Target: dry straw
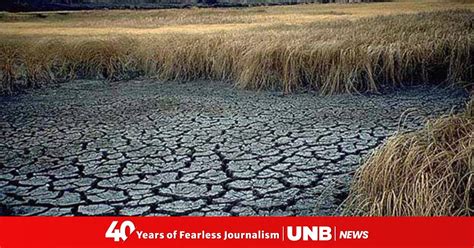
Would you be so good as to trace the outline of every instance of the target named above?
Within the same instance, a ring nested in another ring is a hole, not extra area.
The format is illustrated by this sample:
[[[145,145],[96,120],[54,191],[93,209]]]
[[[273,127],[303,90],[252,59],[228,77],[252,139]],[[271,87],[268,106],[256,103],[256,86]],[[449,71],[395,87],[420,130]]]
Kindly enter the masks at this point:
[[[474,13],[469,10],[450,10],[445,11],[383,16],[350,20],[319,21],[298,25],[276,25],[238,31],[203,34],[184,34],[176,33],[136,36],[56,36],[37,39],[6,37],[0,39],[1,90],[6,91],[75,78],[102,78],[117,80],[140,76],[169,80],[179,80],[183,81],[200,79],[227,80],[242,88],[255,89],[273,88],[289,92],[302,88],[316,89],[323,94],[332,94],[344,92],[376,92],[387,86],[427,83],[440,83],[451,84],[461,81],[473,81],[473,27]]]
[[[429,122],[424,129],[410,133],[396,135],[388,140],[386,144],[374,152],[356,173],[349,196],[344,205],[346,215],[390,216],[472,216],[474,212],[474,100],[471,100],[463,114],[446,116]]]

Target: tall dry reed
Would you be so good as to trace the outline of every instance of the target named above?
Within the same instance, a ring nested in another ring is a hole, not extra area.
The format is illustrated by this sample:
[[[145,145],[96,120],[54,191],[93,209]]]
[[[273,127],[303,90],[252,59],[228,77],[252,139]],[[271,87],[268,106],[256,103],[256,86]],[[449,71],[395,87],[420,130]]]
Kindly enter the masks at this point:
[[[277,89],[289,92],[302,88],[316,89],[323,94],[332,94],[344,92],[376,92],[385,87],[399,86],[408,84],[439,83],[449,84],[461,81],[470,82],[473,78],[473,53],[474,13],[469,10],[450,10],[424,13],[383,16],[353,20],[337,20],[330,22],[318,22],[294,25],[273,25],[241,31],[200,34],[186,34],[176,33],[138,36],[130,35],[115,36],[45,37],[38,39],[6,37],[0,39],[0,64],[2,81],[1,88],[5,91],[75,78],[100,78],[117,80],[140,76],[169,80],[188,80],[205,79],[233,81],[239,87],[251,89]]]
[[[463,114],[447,116],[430,121],[423,130],[410,133],[396,135],[388,140],[386,144],[374,152],[356,173],[348,198],[345,203],[345,215],[393,216],[474,216],[474,100],[471,100]]]

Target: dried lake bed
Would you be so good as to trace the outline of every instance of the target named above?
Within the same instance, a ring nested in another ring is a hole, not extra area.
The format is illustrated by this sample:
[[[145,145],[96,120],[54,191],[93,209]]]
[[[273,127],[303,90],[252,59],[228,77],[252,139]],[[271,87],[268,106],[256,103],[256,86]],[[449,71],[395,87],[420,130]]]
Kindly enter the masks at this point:
[[[427,118],[442,115],[462,106],[468,95],[462,90],[427,87],[410,87],[382,94],[321,96],[310,93],[298,93],[289,95],[268,91],[257,92],[240,90],[221,82],[170,83],[134,81],[111,83],[96,81],[77,81],[54,87],[32,90],[24,94],[0,97],[0,129],[0,215],[211,215],[330,215],[338,213],[338,207],[347,195],[352,175],[365,155],[398,130],[413,130],[421,127]]]

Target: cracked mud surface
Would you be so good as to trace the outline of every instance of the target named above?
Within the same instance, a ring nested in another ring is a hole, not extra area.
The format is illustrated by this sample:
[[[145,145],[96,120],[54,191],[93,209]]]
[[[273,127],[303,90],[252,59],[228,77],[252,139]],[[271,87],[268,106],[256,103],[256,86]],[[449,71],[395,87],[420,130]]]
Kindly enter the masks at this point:
[[[54,88],[35,90],[30,94],[0,98],[0,215],[322,215],[333,214],[346,195],[351,177],[361,158],[398,129],[400,117],[408,108],[412,110],[403,121],[403,130],[419,128],[427,116],[437,116],[461,105],[467,96],[461,91],[418,87],[381,95],[356,96],[342,95],[325,97],[309,94],[282,96],[278,93],[241,91],[222,83],[202,82],[183,84],[165,83],[127,82],[111,84],[101,82],[79,81]]]

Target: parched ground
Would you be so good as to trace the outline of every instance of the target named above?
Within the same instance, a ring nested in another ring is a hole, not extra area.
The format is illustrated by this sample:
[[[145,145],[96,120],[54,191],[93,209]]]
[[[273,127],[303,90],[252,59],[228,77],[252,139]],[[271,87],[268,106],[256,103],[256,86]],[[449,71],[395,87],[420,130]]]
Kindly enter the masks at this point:
[[[92,81],[78,81],[55,88],[35,90],[28,94],[0,98],[0,215],[27,215],[321,215],[337,213],[337,207],[346,196],[351,177],[361,158],[401,126],[404,130],[418,128],[427,116],[434,116],[449,112],[454,107],[460,107],[467,96],[463,91],[420,87],[407,89],[382,95],[343,95],[324,97],[308,93],[283,96],[279,93],[241,91],[223,83],[203,82],[190,83],[124,82],[114,84]],[[407,118],[399,118],[405,111]]]

